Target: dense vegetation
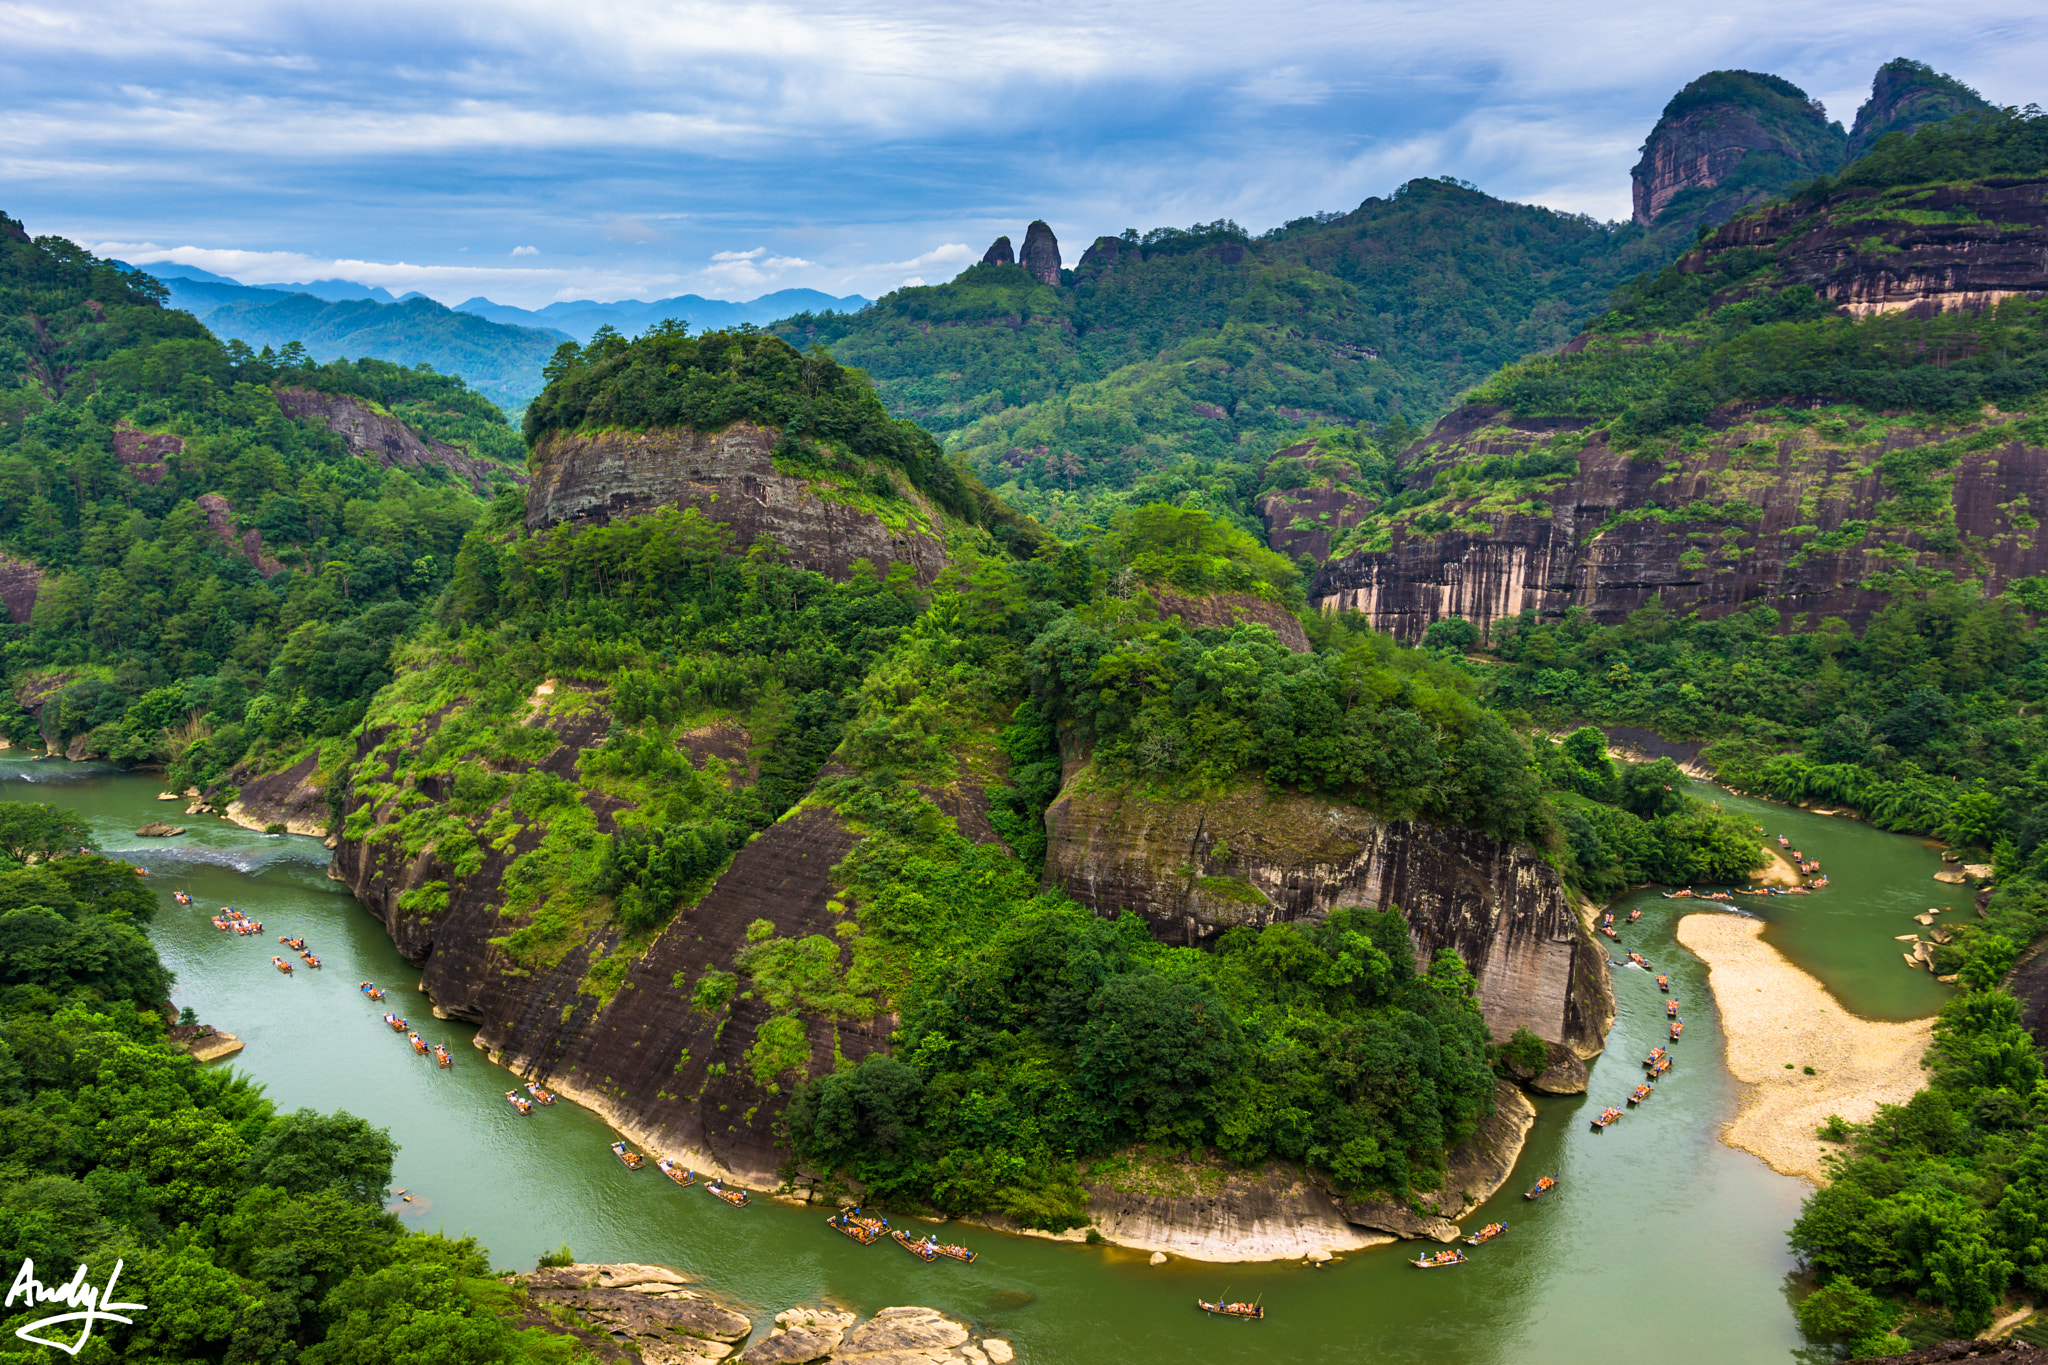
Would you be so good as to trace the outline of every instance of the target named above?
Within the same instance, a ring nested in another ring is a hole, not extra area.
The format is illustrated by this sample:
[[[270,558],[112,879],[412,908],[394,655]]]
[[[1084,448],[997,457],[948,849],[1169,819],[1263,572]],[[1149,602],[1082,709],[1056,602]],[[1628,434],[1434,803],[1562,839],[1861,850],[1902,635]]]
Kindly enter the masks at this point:
[[[162,308],[158,282],[98,260],[61,238],[29,239],[0,222],[0,550],[44,572],[31,622],[0,625],[0,664],[10,688],[0,707],[0,729],[17,745],[41,738],[124,761],[171,761],[174,780],[212,782],[245,756],[278,759],[348,731],[385,681],[390,646],[449,582],[459,544],[484,503],[439,465],[413,473],[349,455],[340,437],[280,413],[272,385],[298,385],[358,395],[490,460],[523,459],[504,417],[459,379],[373,360],[314,366],[300,347],[275,354],[217,342],[190,315]],[[231,510],[217,529],[197,498],[224,496]],[[260,532],[266,559],[244,552],[242,530]],[[149,445],[125,461],[116,439]]]
[[[1403,413],[1410,422],[1434,416],[1460,388],[1517,356],[1558,345],[1601,306],[1613,284],[1676,253],[1677,241],[1488,197],[1456,181],[1416,180],[1347,214],[1315,214],[1255,237],[1230,221],[1126,234],[1055,288],[1015,266],[975,266],[948,284],[899,290],[859,314],[800,316],[774,329],[801,344],[827,344],[838,359],[870,373],[889,408],[940,433],[996,491],[1051,525],[1061,504],[1121,493],[1143,476],[1186,459],[1256,464],[1306,431],[1333,423],[1378,430]]]
[[[1261,781],[1536,842],[1586,882],[1665,866],[1750,868],[1756,843],[1668,786],[1669,773],[1628,776],[1578,744],[1544,759],[1475,700],[1473,683],[1451,666],[1341,622],[1311,621],[1320,649],[1290,652],[1266,625],[1187,631],[1174,620],[1173,597],[1234,592],[1284,610],[1300,604],[1298,571],[1234,525],[1193,507],[1158,504],[1124,511],[1086,544],[1005,542],[962,521],[947,528],[953,566],[929,593],[902,572],[856,572],[845,584],[745,555],[697,509],[532,536],[511,494],[468,537],[437,624],[403,647],[401,675],[367,718],[387,739],[350,771],[348,837],[395,843],[470,877],[521,831],[533,831],[501,878],[499,945],[532,971],[615,925],[581,989],[604,1002],[678,908],[702,893],[740,843],[801,800],[830,807],[864,838],[838,872],[850,910],[836,937],[785,938],[765,919],[732,969],[677,983],[700,1010],[723,1011],[741,987],[773,1009],[744,1055],[764,1095],[788,1094],[795,1149],[818,1167],[859,1175],[877,1200],[1066,1227],[1083,1222],[1081,1176],[1138,1144],[1304,1162],[1349,1192],[1427,1190],[1491,1099],[1490,1047],[1461,962],[1412,963],[1398,918],[1347,910],[1322,927],[1234,935],[1216,954],[1158,947],[1135,922],[1111,923],[1038,888],[1043,810],[1059,785],[1058,728],[1093,743],[1096,780],[1178,795]],[[766,338],[666,334],[571,355],[527,416],[530,430],[609,422],[710,425],[750,413],[774,416],[899,470],[917,470],[918,434],[880,414],[854,377]],[[870,1018],[896,1010],[906,1021],[890,1058],[807,1081],[804,1016]],[[1008,848],[968,842],[910,784],[985,783]],[[536,766],[555,740],[527,724],[539,705],[560,726],[590,726],[572,781]],[[1571,853],[1545,780],[1605,850]],[[690,747],[716,733],[739,736],[760,769]],[[626,802],[605,834],[577,788]],[[436,882],[406,907],[431,917],[450,893]],[[829,756],[859,775],[813,782]],[[1079,1031],[1090,1011],[1116,1028]]]
[[[143,933],[157,900],[127,864],[77,850],[87,832],[73,816],[47,807],[0,803],[0,1252],[11,1273],[32,1258],[37,1280],[54,1288],[84,1265],[88,1283],[102,1288],[121,1262],[115,1298],[148,1305],[126,1328],[103,1324],[76,1359],[96,1365],[271,1365],[425,1365],[456,1360],[481,1365],[575,1361],[575,1342],[536,1331],[514,1332],[501,1313],[509,1298],[474,1241],[408,1233],[384,1208],[395,1149],[387,1134],[350,1114],[277,1113],[258,1088],[228,1068],[203,1068],[168,1044],[161,1009],[171,980]],[[50,1314],[50,1306],[15,1305],[0,1321],[0,1363],[40,1365],[50,1353],[17,1340],[13,1330]],[[75,1340],[76,1324],[44,1330]]]

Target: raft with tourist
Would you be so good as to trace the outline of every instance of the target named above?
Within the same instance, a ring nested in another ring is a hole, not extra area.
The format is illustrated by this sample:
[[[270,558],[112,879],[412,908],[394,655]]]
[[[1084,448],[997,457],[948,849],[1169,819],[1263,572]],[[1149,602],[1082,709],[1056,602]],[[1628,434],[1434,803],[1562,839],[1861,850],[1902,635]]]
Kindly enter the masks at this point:
[[[1603,1131],[1624,1116],[1625,1111],[1618,1107],[1610,1106],[1602,1111],[1600,1115],[1591,1121],[1593,1129]]]
[[[662,1156],[656,1160],[656,1168],[677,1185],[686,1187],[695,1183],[695,1176],[692,1170],[683,1166],[672,1157]]]
[[[1439,1268],[1464,1264],[1469,1260],[1467,1254],[1454,1248],[1447,1248],[1432,1254],[1426,1254],[1408,1263],[1419,1269]]]
[[[394,1032],[403,1033],[409,1031],[409,1026],[406,1020],[401,1016],[388,1012],[383,1016],[383,1020]]]
[[[273,964],[281,974],[291,975],[294,970],[293,966],[281,957],[273,956],[272,960]]]
[[[934,1237],[930,1243],[934,1251],[941,1257],[971,1265],[978,1257],[977,1253],[959,1245],[938,1243]]]
[[[889,1233],[890,1238],[903,1248],[927,1263],[937,1260],[937,1254],[933,1240],[929,1236],[921,1238],[908,1234],[900,1229],[891,1229]]]
[[[615,1156],[628,1170],[637,1171],[643,1166],[645,1159],[642,1154],[632,1149],[624,1140],[611,1143],[611,1150]]]
[[[506,1101],[522,1116],[531,1116],[533,1106],[530,1101],[521,1096],[515,1091],[506,1091],[505,1096]]]
[[[884,1228],[873,1220],[856,1218],[843,1212],[827,1218],[828,1225],[863,1246],[871,1245],[883,1235]]]
[[[554,1093],[542,1087],[535,1082],[529,1081],[525,1083],[525,1088],[535,1103],[542,1105],[553,1105],[557,1098]]]
[[[706,1188],[707,1192],[736,1208],[745,1208],[750,1200],[750,1192],[726,1186],[721,1181],[714,1179]]]
[[[408,1035],[408,1040],[416,1054],[425,1055],[428,1051],[427,1045],[417,1032],[413,1032]]]
[[[1670,1040],[1674,1043],[1679,1040],[1684,1029],[1684,1024],[1682,1020],[1673,1020],[1670,1026]]]
[[[1199,1309],[1209,1314],[1235,1318],[1248,1321],[1264,1319],[1263,1303],[1223,1302],[1209,1302],[1197,1298]]]
[[[433,1045],[432,1053],[439,1066],[443,1068],[452,1068],[452,1055],[443,1043],[437,1042]]]
[[[1670,979],[1668,975],[1664,974],[1659,974],[1656,979],[1660,991],[1668,993],[1670,989]]]
[[[1653,1087],[1646,1083],[1637,1086],[1630,1094],[1627,1102],[1631,1105],[1639,1105],[1647,1101],[1655,1093]]]
[[[1504,1233],[1509,1229],[1505,1223],[1493,1222],[1487,1224],[1476,1232],[1463,1239],[1469,1245],[1481,1245]]]
[[[1557,1187],[1559,1183],[1559,1177],[1554,1174],[1539,1178],[1535,1185],[1525,1192],[1524,1198],[1528,1200],[1536,1200]]]

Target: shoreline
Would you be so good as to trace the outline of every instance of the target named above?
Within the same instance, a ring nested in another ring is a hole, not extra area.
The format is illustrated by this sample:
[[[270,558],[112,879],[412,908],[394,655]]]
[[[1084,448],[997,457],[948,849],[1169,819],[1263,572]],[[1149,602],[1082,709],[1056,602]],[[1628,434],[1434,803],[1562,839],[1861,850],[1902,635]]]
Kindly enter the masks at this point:
[[[1869,1120],[1880,1104],[1902,1104],[1926,1083],[1921,1059],[1931,1042],[1933,1018],[1897,1024],[1862,1020],[1849,1013],[1816,978],[1795,966],[1763,938],[1764,922],[1734,914],[1699,913],[1683,916],[1677,927],[1677,942],[1702,960],[1723,1026],[1725,1067],[1743,1087],[1740,1110],[1720,1131],[1724,1144],[1753,1154],[1779,1173],[1825,1185],[1825,1157],[1841,1148],[1821,1141],[1814,1130],[1832,1114],[1857,1123]]]

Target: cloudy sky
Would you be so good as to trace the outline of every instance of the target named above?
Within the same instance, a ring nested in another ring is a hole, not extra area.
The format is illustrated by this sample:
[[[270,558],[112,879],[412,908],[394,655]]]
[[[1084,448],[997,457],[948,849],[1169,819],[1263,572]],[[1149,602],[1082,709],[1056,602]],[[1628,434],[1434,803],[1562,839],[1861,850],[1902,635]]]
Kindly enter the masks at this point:
[[[1957,75],[2000,104],[2042,100],[2048,29],[2038,0],[1963,0],[1939,7],[1888,0],[1725,0],[1717,6],[1462,0],[1314,3],[1071,0],[1060,7],[895,0],[673,0],[350,1],[344,5],[182,0],[0,0],[0,211],[134,262],[177,260],[254,282],[338,276],[457,301],[479,294],[531,308],[555,299],[703,295],[743,299],[790,285],[877,295],[906,281],[947,279],[1003,231],[1016,239],[1033,216],[1052,222],[1071,261],[1095,234],[1232,217],[1255,231],[1314,211],[1347,209],[1416,175],[1456,174],[1497,195],[1615,219],[1628,213],[1628,169],[1663,104],[1687,79],[1720,66],[1770,71],[1796,82],[1849,123],[1879,63],[1909,55]]]

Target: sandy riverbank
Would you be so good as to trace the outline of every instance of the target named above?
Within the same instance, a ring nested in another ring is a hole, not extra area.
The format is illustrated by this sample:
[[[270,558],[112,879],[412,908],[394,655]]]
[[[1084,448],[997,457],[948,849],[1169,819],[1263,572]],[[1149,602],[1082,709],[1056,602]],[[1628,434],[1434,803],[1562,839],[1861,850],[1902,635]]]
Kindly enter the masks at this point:
[[[1752,874],[1752,884],[1757,885],[1791,888],[1803,885],[1803,879],[1796,866],[1778,850],[1768,845],[1762,845],[1762,850],[1769,860],[1768,864]]]
[[[1678,923],[1677,941],[1704,960],[1725,1031],[1727,1068],[1745,1087],[1740,1113],[1722,1129],[1723,1142],[1759,1156],[1776,1171],[1821,1183],[1824,1155],[1840,1149],[1817,1139],[1815,1129],[1833,1113],[1855,1123],[1869,1119],[1881,1103],[1902,1103],[1926,1083],[1920,1061],[1931,1040],[1932,1019],[1902,1024],[1861,1021],[1846,1011],[1814,977],[1798,969],[1761,938],[1763,922],[1730,914],[1689,914]]]

